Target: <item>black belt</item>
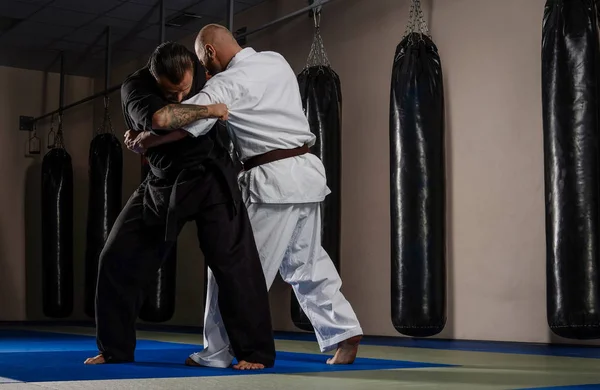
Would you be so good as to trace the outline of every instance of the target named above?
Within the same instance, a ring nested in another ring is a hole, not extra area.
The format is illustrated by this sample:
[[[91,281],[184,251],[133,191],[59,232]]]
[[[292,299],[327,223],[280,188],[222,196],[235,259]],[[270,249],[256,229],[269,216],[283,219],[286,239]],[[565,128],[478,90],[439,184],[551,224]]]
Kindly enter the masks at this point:
[[[234,188],[227,175],[225,167],[219,162],[211,159],[201,163],[196,166],[189,168],[185,168],[179,171],[176,176],[158,168],[150,166],[152,173],[160,179],[170,179],[175,178],[169,197],[169,202],[166,217],[165,242],[176,242],[178,234],[177,217],[177,188],[181,180],[187,172],[192,172],[196,171],[200,172],[205,171],[207,167],[212,165],[221,173],[229,191],[230,199],[234,217],[237,213],[236,200],[234,196],[237,186]]]

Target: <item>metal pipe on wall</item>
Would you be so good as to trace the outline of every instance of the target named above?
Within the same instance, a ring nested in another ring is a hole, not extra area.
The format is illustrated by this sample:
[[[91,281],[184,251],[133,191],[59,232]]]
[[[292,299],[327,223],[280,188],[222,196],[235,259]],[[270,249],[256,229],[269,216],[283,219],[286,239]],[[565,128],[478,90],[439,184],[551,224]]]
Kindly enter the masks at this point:
[[[159,43],[162,43],[166,41],[166,28],[165,23],[166,25],[165,16],[165,1],[163,0],[159,0],[160,4],[159,5],[159,17],[160,19],[159,24],[160,22],[159,31]]]
[[[105,65],[105,90],[108,90],[110,81],[111,74],[110,70],[112,57],[112,49],[111,34],[111,30],[110,26],[107,26],[106,31],[106,42]]]
[[[56,114],[62,112],[79,105],[93,100],[97,98],[105,96],[121,89],[121,84],[118,85],[114,86],[105,91],[100,92],[75,102],[53,111],[38,117],[33,120],[33,122],[36,122]]]
[[[60,65],[60,80],[59,105],[59,109],[58,111],[61,115],[64,109],[64,93],[65,75],[65,71],[64,67],[65,63],[64,52],[61,52]]]
[[[328,3],[334,0],[315,0],[315,2],[311,5],[298,10],[265,24],[257,28],[242,34],[236,35],[236,39],[243,38],[261,31],[272,26],[280,23],[289,19],[299,16]]]
[[[48,113],[34,119],[33,122],[35,122],[87,102],[114,92],[120,89],[121,85],[117,85],[100,92],[63,107],[62,105],[64,82],[63,56],[61,53],[61,104],[59,109]],[[315,0],[315,3],[311,5],[291,13],[238,36],[236,38],[242,38],[251,35],[287,20],[306,13],[314,9],[333,1],[334,0]],[[160,43],[164,42],[166,38],[165,23],[165,15],[164,0],[159,0],[160,8]],[[228,27],[232,32],[233,24],[233,0],[226,0],[228,3]]]
[[[234,0],[226,0],[227,2],[227,28],[232,32],[233,32],[234,22]]]

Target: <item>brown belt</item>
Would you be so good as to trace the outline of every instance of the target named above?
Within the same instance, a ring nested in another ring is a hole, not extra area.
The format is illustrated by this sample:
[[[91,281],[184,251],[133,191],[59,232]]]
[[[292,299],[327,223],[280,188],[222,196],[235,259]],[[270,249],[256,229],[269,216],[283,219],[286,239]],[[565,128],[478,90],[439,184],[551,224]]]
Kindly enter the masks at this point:
[[[292,149],[278,149],[259,155],[250,158],[243,163],[243,169],[247,171],[255,167],[266,164],[276,161],[298,156],[305,154],[309,152],[309,148],[306,144],[304,146]]]

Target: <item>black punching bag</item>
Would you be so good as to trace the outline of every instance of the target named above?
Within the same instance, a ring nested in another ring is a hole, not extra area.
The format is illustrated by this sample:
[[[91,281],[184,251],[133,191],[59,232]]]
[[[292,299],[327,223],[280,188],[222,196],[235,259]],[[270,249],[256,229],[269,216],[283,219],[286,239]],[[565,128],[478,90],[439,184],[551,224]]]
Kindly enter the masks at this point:
[[[226,125],[220,121],[217,121],[213,127],[216,134],[216,141],[222,145],[228,152],[232,161],[236,171],[241,171],[243,167],[237,155],[234,144],[228,132]]]
[[[89,186],[86,251],[85,278],[85,312],[89,317],[95,318],[95,297],[99,257],[114,223],[122,208],[122,178],[123,160],[121,143],[112,132],[98,133],[91,142],[89,152]]]
[[[596,7],[593,0],[551,0],[546,3],[543,24],[542,59],[542,86],[545,174],[547,263],[547,318],[551,331],[560,336],[573,339],[600,338],[600,287],[598,233],[599,160],[598,156],[599,92],[599,62],[600,58]]]
[[[166,255],[166,259],[158,271],[155,280],[149,284],[145,292],[146,298],[141,309],[139,317],[144,321],[153,322],[165,322],[171,319],[175,310],[176,282],[176,272],[177,248],[175,243]],[[150,169],[146,159],[142,156],[142,179],[145,180]]]
[[[327,196],[322,206],[322,246],[331,258],[339,273],[340,267],[341,196],[341,86],[339,78],[335,71],[328,65],[316,65],[307,67],[298,75],[298,79],[304,110],[310,125],[311,132],[316,136],[315,144],[310,151],[321,159],[325,168],[327,179],[327,184],[332,193]],[[312,326],[308,318],[301,308],[294,294],[292,294],[291,305],[292,320],[297,327],[307,331],[313,331]]]
[[[391,310],[393,326],[399,333],[414,337],[428,337],[443,331],[446,321],[445,210],[445,198],[444,97],[442,70],[437,48],[427,33],[410,31],[397,47],[392,68],[390,108],[391,252]],[[422,18],[419,1],[413,0],[412,6],[420,11],[411,12],[415,17]],[[425,22],[421,21],[415,25],[424,26]]]
[[[45,316],[55,318],[64,318],[70,316],[73,310],[74,293],[73,268],[73,173],[71,155],[64,149],[62,131],[62,124],[60,124],[57,134],[55,147],[44,156],[42,166],[42,290],[43,312]]]

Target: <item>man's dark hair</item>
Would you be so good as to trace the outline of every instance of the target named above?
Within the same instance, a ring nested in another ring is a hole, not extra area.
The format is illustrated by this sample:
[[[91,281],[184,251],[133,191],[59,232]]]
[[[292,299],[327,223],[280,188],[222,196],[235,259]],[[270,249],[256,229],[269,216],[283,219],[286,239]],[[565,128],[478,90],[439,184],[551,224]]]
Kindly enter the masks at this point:
[[[194,68],[194,54],[183,45],[175,42],[165,42],[158,46],[151,55],[149,63],[149,69],[153,76],[157,79],[161,76],[166,77],[172,84],[179,84],[182,80],[186,71]]]

